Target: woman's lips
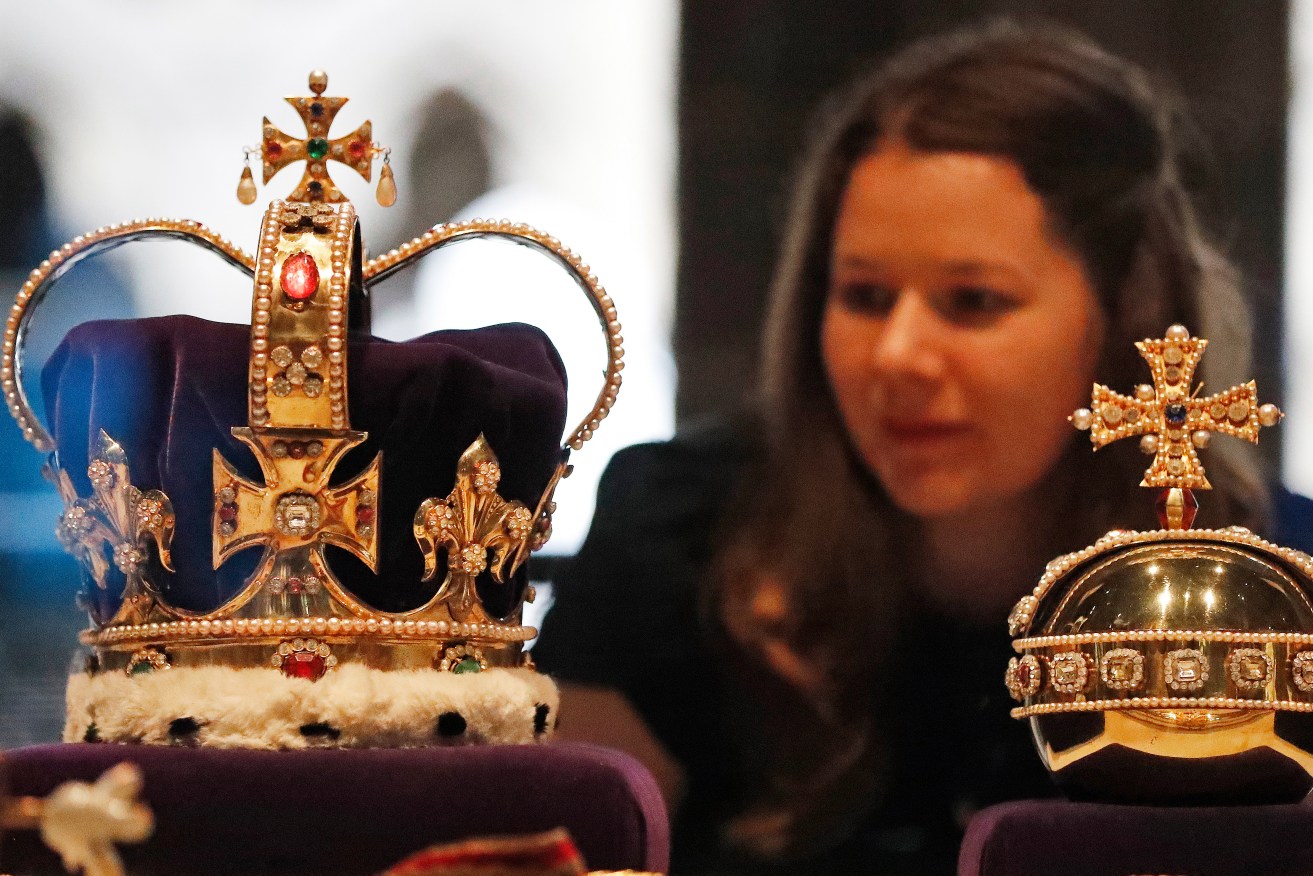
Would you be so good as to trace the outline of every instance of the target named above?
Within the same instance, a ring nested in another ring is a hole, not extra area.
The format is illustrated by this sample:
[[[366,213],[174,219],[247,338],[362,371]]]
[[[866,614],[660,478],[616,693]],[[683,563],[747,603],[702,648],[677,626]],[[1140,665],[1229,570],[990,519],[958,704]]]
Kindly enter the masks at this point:
[[[961,422],[926,420],[883,420],[881,426],[887,437],[894,443],[907,446],[929,445],[943,443],[963,437],[969,430],[969,425]]]

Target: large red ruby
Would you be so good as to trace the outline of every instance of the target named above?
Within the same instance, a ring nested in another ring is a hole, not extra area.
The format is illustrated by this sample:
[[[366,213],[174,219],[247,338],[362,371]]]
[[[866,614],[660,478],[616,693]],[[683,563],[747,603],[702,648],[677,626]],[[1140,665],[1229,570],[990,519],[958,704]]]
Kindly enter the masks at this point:
[[[308,299],[315,294],[319,283],[319,272],[313,257],[305,252],[296,252],[284,261],[281,272],[280,281],[283,292],[291,299],[301,301]]]
[[[282,658],[281,671],[286,675],[293,678],[300,678],[314,681],[323,676],[326,670],[326,659],[316,653],[305,651],[295,651]]]
[[[1016,677],[1019,685],[1023,690],[1030,688],[1032,681],[1032,669],[1029,662],[1023,662],[1018,665]]]
[[[352,159],[358,161],[365,157],[368,146],[367,142],[363,140],[354,140],[349,143],[347,147],[348,153]]]
[[[264,157],[266,161],[275,162],[282,156],[283,150],[281,144],[276,141],[268,140],[264,144]]]

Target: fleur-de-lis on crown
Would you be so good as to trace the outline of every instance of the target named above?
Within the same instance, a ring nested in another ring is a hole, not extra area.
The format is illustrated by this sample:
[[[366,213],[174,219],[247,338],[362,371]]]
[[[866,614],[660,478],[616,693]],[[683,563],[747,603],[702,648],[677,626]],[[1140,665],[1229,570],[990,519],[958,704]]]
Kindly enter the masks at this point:
[[[458,460],[456,486],[445,499],[429,498],[421,504],[414,518],[414,534],[424,556],[425,570],[423,581],[432,580],[437,570],[437,551],[444,548],[448,553],[447,576],[438,593],[445,593],[454,615],[463,619],[484,619],[474,592],[474,578],[488,569],[497,583],[503,583],[518,567],[524,554],[523,546],[536,534],[535,514],[521,502],[504,500],[496,491],[501,477],[498,459],[481,434]]]
[[[154,543],[161,564],[169,571],[173,570],[169,549],[175,526],[174,512],[169,498],[159,490],[142,491],[131,483],[126,455],[122,447],[101,430],[98,437],[98,450],[88,466],[87,474],[94,496],[88,500],[79,498],[66,472],[54,466],[46,468],[66,504],[55,533],[66,550],[82,562],[98,588],[107,590],[111,562],[126,578],[122,604],[112,623],[141,623],[156,602],[146,571],[150,542]]]

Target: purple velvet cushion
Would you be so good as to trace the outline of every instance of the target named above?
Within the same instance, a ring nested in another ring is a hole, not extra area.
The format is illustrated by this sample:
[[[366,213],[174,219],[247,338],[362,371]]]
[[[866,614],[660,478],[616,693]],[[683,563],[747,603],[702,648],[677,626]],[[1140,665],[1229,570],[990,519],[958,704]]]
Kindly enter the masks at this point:
[[[345,551],[329,548],[329,563],[348,589],[378,609],[397,611],[418,607],[432,595],[442,578],[421,585],[422,556],[412,534],[413,515],[424,498],[445,496],[453,488],[457,457],[483,432],[502,465],[501,495],[535,506],[558,461],[566,406],[564,369],[548,338],[533,326],[510,324],[469,331],[441,331],[403,342],[358,337],[349,344],[348,401],[352,428],[370,433],[367,441],[342,459],[333,482],[348,480],[382,451],[380,569],[377,577]],[[246,392],[249,327],[175,316],[163,318],[85,323],[71,331],[44,368],[41,382],[60,461],[80,495],[91,495],[86,468],[101,428],[126,449],[133,481],[141,489],[162,489],[172,500],[178,520],[172,549],[178,573],[162,581],[168,601],[189,610],[211,610],[236,593],[259,559],[259,550],[247,550],[216,571],[211,568],[212,448],[216,448],[249,479],[263,481],[253,454],[230,434],[231,427],[248,425]],[[493,602],[514,603],[514,586],[504,593],[485,595]],[[98,612],[112,611],[118,594],[107,593]]]
[[[1056,800],[1030,800],[1002,804],[980,811],[968,826],[959,861],[958,876],[1128,876],[1132,874],[1190,874],[1194,876],[1306,876],[1313,873],[1313,804],[1221,807],[1158,807],[1079,803]]]
[[[521,834],[566,827],[591,868],[665,871],[668,865],[668,829],[664,806],[653,777],[631,757],[604,748],[574,744],[385,750],[325,750],[273,752],[79,744],[24,748],[8,754],[11,791],[43,796],[64,780],[90,780],[120,761],[131,760],[143,768],[144,796],[155,812],[156,834],[143,845],[122,847],[130,872],[144,876],[263,874],[327,876],[374,873],[427,846],[478,836]],[[43,847],[33,833],[8,833],[0,850],[0,871],[62,874],[57,857]]]

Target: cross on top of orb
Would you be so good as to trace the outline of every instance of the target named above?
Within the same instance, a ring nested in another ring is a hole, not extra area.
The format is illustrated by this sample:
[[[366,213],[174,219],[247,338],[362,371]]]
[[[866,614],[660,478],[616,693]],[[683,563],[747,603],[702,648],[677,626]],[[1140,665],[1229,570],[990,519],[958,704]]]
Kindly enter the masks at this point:
[[[305,202],[339,202],[347,199],[330,177],[327,168],[329,160],[345,164],[370,182],[375,148],[372,142],[372,122],[366,121],[350,134],[330,140],[328,134],[334,119],[349,98],[322,96],[327,86],[327,74],[317,70],[309,75],[310,96],[289,96],[285,98],[299,114],[306,127],[307,137],[299,138],[286,134],[274,125],[267,116],[263,118],[261,155],[263,166],[263,180],[266,184],[284,167],[298,161],[306,161],[302,179],[286,200]]]
[[[1091,409],[1078,409],[1070,418],[1077,429],[1089,429],[1095,450],[1120,439],[1141,435],[1141,449],[1154,457],[1140,486],[1191,489],[1211,489],[1196,451],[1207,446],[1213,432],[1231,435],[1256,444],[1260,427],[1276,425],[1283,413],[1273,404],[1258,405],[1256,386],[1253,380],[1200,399],[1192,391],[1194,373],[1208,342],[1192,336],[1183,325],[1171,325],[1164,338],[1139,341],[1135,345],[1151,369],[1153,383],[1138,385],[1134,397],[1125,396],[1097,383],[1093,389]]]

